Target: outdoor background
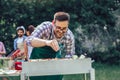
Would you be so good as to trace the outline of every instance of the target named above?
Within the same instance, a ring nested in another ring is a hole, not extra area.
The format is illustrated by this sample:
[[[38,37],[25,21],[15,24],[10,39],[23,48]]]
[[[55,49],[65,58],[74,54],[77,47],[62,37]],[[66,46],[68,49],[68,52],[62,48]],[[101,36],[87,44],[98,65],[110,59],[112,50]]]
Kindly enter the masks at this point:
[[[70,23],[69,27],[74,34],[75,35],[76,49],[76,53],[78,56],[82,54],[86,53],[88,57],[90,57],[95,61],[95,65],[94,63],[93,66],[97,70],[96,75],[97,76],[96,80],[119,80],[120,78],[120,77],[111,75],[120,75],[120,68],[119,70],[120,62],[120,0],[0,0],[0,41],[3,41],[4,44],[8,55],[13,49],[13,41],[16,35],[16,27],[23,25],[25,28],[29,25],[34,25],[35,27],[44,21],[52,21],[54,13],[58,11],[64,11],[69,13],[71,17]],[[75,80],[73,79],[69,79],[69,76],[64,77],[70,80]],[[100,72],[105,72],[105,76],[102,75],[104,74]],[[111,73],[110,75],[107,75],[107,73]],[[112,69],[113,69],[113,73],[112,74]]]

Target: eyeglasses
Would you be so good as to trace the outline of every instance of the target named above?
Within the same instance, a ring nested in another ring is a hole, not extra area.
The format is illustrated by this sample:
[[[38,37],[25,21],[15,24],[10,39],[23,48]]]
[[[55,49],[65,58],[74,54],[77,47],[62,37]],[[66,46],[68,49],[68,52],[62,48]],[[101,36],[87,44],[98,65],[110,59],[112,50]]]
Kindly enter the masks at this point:
[[[66,32],[68,28],[68,27],[61,28],[60,26],[55,26],[55,29],[58,30],[63,31],[61,32]]]

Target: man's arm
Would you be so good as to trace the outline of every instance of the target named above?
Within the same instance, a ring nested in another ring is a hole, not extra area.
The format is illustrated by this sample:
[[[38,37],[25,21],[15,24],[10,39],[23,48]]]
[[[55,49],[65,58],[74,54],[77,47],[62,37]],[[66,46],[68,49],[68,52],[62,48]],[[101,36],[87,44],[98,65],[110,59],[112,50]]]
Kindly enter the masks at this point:
[[[33,40],[31,40],[31,46],[36,47],[37,47],[50,46],[53,50],[58,51],[59,50],[59,46],[57,41],[55,40],[46,40],[37,38],[33,38]]]
[[[27,38],[26,42],[27,40],[27,45],[30,45],[34,47],[38,47],[49,46],[52,48],[54,49],[52,50],[58,51],[59,49],[59,48],[58,44],[56,40],[49,40],[46,38],[47,39],[42,39],[42,37],[47,37],[45,35],[49,34],[50,36],[51,30],[52,27],[50,22],[43,22],[42,24],[38,25],[36,29],[35,28],[34,32],[32,32],[31,36]]]
[[[31,36],[29,36],[26,40],[27,45],[30,45],[34,47],[39,47],[46,46],[46,42],[45,44],[46,41],[42,39],[43,36],[44,38],[46,34],[50,32],[51,28],[50,26],[50,22],[48,23],[49,22],[44,22],[42,23],[36,27],[34,31],[32,32]],[[48,36],[49,36],[49,35],[48,34]]]
[[[68,38],[66,42],[66,56],[64,57],[68,58],[71,58],[75,53],[75,41],[73,33],[72,34],[71,30]]]
[[[47,40],[37,38],[33,38],[31,41],[31,46],[36,47],[40,47],[47,46],[47,42],[46,44]]]

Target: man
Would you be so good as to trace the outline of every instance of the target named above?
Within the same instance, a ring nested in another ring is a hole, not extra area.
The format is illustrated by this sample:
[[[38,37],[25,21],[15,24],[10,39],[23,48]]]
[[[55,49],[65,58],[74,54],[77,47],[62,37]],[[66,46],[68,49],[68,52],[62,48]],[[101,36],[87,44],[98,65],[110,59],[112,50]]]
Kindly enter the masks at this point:
[[[72,32],[69,30],[68,25],[69,27],[69,22],[70,18],[69,14],[65,12],[59,12],[55,13],[53,22],[43,22],[42,24],[38,25],[34,31],[28,39],[26,40],[28,45],[30,45],[37,48],[33,48],[33,50],[30,58],[33,59],[38,59],[42,58],[40,59],[51,58],[59,58],[64,57],[62,54],[65,53],[65,56],[66,57],[69,58],[71,58],[74,53],[75,55],[75,53],[74,36]],[[37,79],[40,80],[61,80],[60,76],[56,76],[60,78],[56,78],[54,77],[55,78],[41,79]],[[34,78],[33,80],[38,80]],[[63,51],[62,53],[60,52]]]
[[[25,32],[25,28],[22,26],[18,26],[20,27],[17,27],[16,31],[17,29],[17,38],[14,39],[14,50],[15,50],[19,49],[20,51],[19,55],[23,54],[24,52],[24,41],[26,37],[25,35],[24,37]]]
[[[32,36],[28,38],[27,44],[33,46],[33,47],[37,47],[50,46],[54,51],[58,51],[60,49],[59,44],[63,44],[65,46],[63,46],[65,49],[66,56],[64,57],[72,57],[72,56],[75,52],[74,37],[73,33],[70,31],[68,27],[70,18],[69,14],[64,12],[58,12],[54,15],[54,18],[53,22],[43,22],[42,24],[38,25],[34,32],[30,35]]]

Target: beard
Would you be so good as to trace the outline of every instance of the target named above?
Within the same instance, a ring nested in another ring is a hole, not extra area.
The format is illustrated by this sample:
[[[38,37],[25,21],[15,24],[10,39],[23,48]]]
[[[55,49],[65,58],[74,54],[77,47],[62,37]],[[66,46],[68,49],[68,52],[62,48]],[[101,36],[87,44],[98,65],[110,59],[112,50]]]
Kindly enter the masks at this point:
[[[18,37],[22,37],[24,35],[18,35]]]

